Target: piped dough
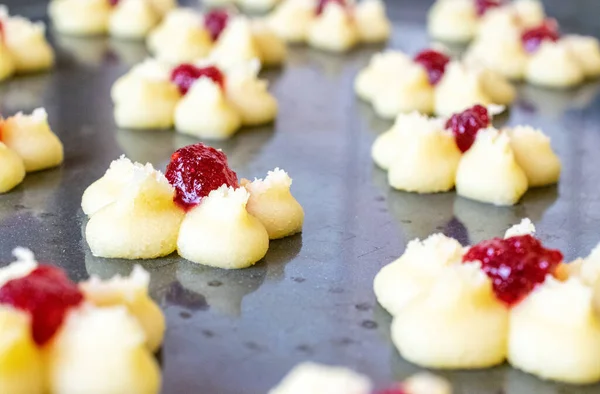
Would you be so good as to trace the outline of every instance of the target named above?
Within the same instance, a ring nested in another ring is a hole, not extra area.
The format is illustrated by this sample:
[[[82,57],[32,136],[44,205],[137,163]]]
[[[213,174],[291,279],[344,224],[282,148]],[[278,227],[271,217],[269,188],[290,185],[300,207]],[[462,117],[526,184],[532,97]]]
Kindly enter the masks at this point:
[[[20,112],[14,116],[7,119],[1,124],[1,140],[5,145],[20,156],[23,161],[26,172],[31,172],[43,170],[60,165],[63,161],[64,156],[62,143],[52,131],[48,123],[48,117],[46,112],[42,107],[33,111],[32,115],[26,115]]]
[[[242,120],[237,111],[230,102],[226,99],[225,95],[220,86],[207,77],[202,77],[194,83],[189,91],[178,104],[175,111],[175,127],[180,132],[202,138],[218,140],[230,138],[241,126]]]
[[[110,35],[117,37],[128,39],[144,39],[154,26],[158,24],[161,16],[149,0],[120,0],[114,8],[109,20],[108,27]]]
[[[310,26],[308,30],[307,40],[310,46],[320,49],[335,52],[344,52],[354,47],[359,42],[359,32],[347,10],[342,6],[336,2],[328,2],[325,6],[322,14],[315,18],[314,22]]]
[[[392,133],[408,134],[397,140],[398,144],[384,148],[395,150],[393,159],[391,159],[388,175],[389,185],[396,189],[421,193],[431,193],[447,191],[453,188],[457,170],[461,157],[461,153],[456,144],[452,133],[443,128],[443,123],[438,119],[431,119],[417,113],[406,115],[401,115]],[[393,153],[388,151],[391,157]]]
[[[443,41],[461,43],[470,41],[476,34],[479,24],[473,0],[455,0],[451,1],[443,0],[437,0],[428,12],[428,31],[432,38]]]
[[[506,359],[509,312],[494,296],[491,281],[476,263],[446,266],[435,281],[429,292],[423,293],[405,307],[395,316],[391,329],[392,339],[404,359],[424,367],[446,369],[469,369],[490,367],[501,363]]]
[[[213,191],[198,205],[186,214],[180,229],[177,247],[179,254],[183,257],[195,263],[227,269],[234,269],[245,268],[253,265],[264,257],[268,249],[269,243],[269,236],[265,228],[258,219],[247,212],[246,205],[250,196],[245,188],[232,189],[224,185]]]
[[[252,33],[255,46],[262,64],[268,67],[281,65],[287,57],[287,48],[286,44],[269,26],[264,20],[256,20],[251,22]]]
[[[150,259],[168,255],[175,251],[179,227],[185,213],[173,203],[174,190],[162,173],[153,169],[148,163],[146,166],[134,165],[129,178],[124,182],[125,186],[116,200],[93,213],[86,226],[86,239],[94,256],[110,258],[137,259]],[[93,212],[103,202],[107,202],[120,185],[108,178],[98,183],[88,196],[89,209]]]
[[[267,23],[277,35],[288,42],[295,43],[305,42],[307,40],[309,28],[316,17],[313,2],[302,0],[284,0],[279,6],[274,9],[272,13],[267,16]]]
[[[225,28],[219,37],[210,53],[209,59],[221,68],[226,70],[246,63],[252,60],[260,57],[259,47],[256,42],[253,33],[252,24],[248,18],[240,16],[236,16],[230,20]]]
[[[561,39],[561,42],[569,49],[571,53],[576,59],[587,79],[588,78],[595,78],[600,76],[600,45],[597,39],[594,37],[575,35],[568,35]]]
[[[96,35],[106,34],[108,31],[108,26],[112,9],[110,3],[106,0],[51,0],[48,12],[55,29],[60,33],[65,34],[81,36]]]
[[[560,282],[548,277],[545,282],[511,310],[508,349],[508,358],[513,367],[536,375],[542,378],[575,384],[585,384],[597,382],[600,378],[600,320],[594,310],[592,300],[593,290],[585,285],[577,278],[570,279],[565,282]]]
[[[276,99],[268,91],[268,82],[258,78],[258,73],[261,66],[256,59],[243,67],[238,67],[227,75],[226,88],[226,96],[228,100],[238,113],[241,119],[242,126],[256,126],[272,122],[276,117],[278,110],[278,104]]]
[[[561,171],[561,163],[558,157],[553,151],[550,142],[550,138],[540,131],[528,126],[519,126],[506,130],[510,139],[510,144],[516,161],[526,174],[529,187],[545,186],[557,183],[559,179]]]
[[[265,179],[256,179],[252,182],[245,180],[242,181],[242,186],[244,186],[250,195],[246,208],[249,213],[260,221],[266,229],[270,239],[277,239],[286,237],[301,232],[304,219],[304,212],[302,207],[291,193],[290,188],[292,184],[292,180],[286,172],[278,168],[274,170],[269,171]]]
[[[0,142],[0,194],[8,192],[21,183],[25,177],[26,172],[24,163],[20,156],[15,152],[6,146],[4,143]],[[1,122],[0,124],[0,134],[1,132]]]
[[[365,376],[357,373],[347,368],[324,365],[311,362],[305,362],[298,365],[285,376],[278,386],[270,390],[267,394],[370,394],[372,388],[370,380]]]
[[[125,306],[131,316],[134,316],[145,334],[146,342],[149,351],[156,352],[162,343],[166,326],[165,318],[159,306],[150,298],[148,291],[150,280],[150,274],[142,268],[136,265],[129,277],[122,277],[118,275],[108,280],[104,281],[93,275],[88,281],[80,283],[80,287],[87,301],[98,307]]]
[[[15,72],[15,65],[11,54],[8,48],[4,44],[3,42],[0,42],[0,82],[7,79],[12,76]]]
[[[435,234],[422,241],[417,239],[409,242],[403,255],[397,260],[383,267],[375,277],[373,286],[378,303],[393,316],[397,314],[418,296],[429,291],[443,267],[460,263],[463,255],[463,249],[459,242],[442,234]]]
[[[134,67],[130,72],[118,79],[112,87],[111,94],[115,106],[114,111],[115,121],[120,128],[133,129],[164,129],[173,128],[175,109],[182,97],[176,85],[170,82],[171,67],[157,60],[148,59],[142,63]]]
[[[528,187],[527,175],[522,168],[518,165],[511,147],[508,135],[491,128],[479,131],[474,144],[464,155],[459,164],[456,176],[456,190],[459,195],[479,201],[491,203],[495,205],[513,205],[518,202]]]
[[[7,306],[0,305],[0,392],[4,394],[43,394],[45,391],[43,361],[42,353],[33,341],[30,318],[27,314]]]
[[[47,365],[48,387],[51,392],[65,394],[78,394],[91,391],[101,393],[134,393],[155,394],[159,392],[161,379],[159,367],[154,357],[145,346],[146,340],[143,329],[124,306],[97,308],[89,304],[70,312],[57,335],[45,350],[45,358]]]
[[[559,41],[555,43],[554,42],[544,41],[537,50],[531,57],[527,65],[525,76],[528,82],[537,85],[558,88],[564,88],[579,85],[584,81],[585,75],[581,66],[579,65],[577,57],[570,51],[568,46]]]
[[[383,52],[375,54],[370,60],[368,66],[359,72],[355,80],[354,87],[355,92],[362,100],[369,101],[373,101],[376,96],[385,89],[390,80],[405,73],[400,73],[397,71],[406,69],[411,66],[412,61],[407,55],[399,51],[387,50]]]
[[[386,15],[385,4],[380,0],[363,0],[357,4],[354,10],[354,16],[360,39],[361,42],[372,43],[386,42],[391,34],[392,28],[391,24]]]

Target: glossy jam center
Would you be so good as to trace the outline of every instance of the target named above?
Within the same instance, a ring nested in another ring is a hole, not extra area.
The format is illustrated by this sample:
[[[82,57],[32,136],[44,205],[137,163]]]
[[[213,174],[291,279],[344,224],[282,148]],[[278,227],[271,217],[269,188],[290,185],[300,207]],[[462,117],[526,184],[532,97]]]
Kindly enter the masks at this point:
[[[481,129],[487,128],[490,124],[490,120],[487,108],[481,105],[475,105],[475,106],[457,114],[451,116],[446,123],[445,127],[453,132],[456,143],[461,152],[466,152],[473,144],[476,138],[477,132]]]
[[[396,386],[398,387],[386,389],[379,391],[378,391],[374,394],[408,394],[402,387],[401,385]]]
[[[217,10],[219,9],[208,12],[205,16],[204,21],[204,26],[209,32],[213,41],[216,41],[220,36],[223,31],[226,27],[229,19],[229,13],[224,10]]]
[[[502,5],[502,0],[475,0],[475,4],[476,12],[479,17],[483,16],[489,9],[498,7]]]
[[[109,4],[113,7],[117,6],[120,1],[121,0],[108,0]]]
[[[2,21],[0,19],[0,40],[4,40],[5,31],[4,29],[4,25]]]
[[[428,49],[420,52],[414,57],[414,61],[419,64],[425,68],[428,74],[429,81],[432,85],[436,85],[440,81],[444,74],[446,66],[450,62],[450,58],[446,55],[440,52],[433,50]]]
[[[224,153],[206,145],[199,143],[179,149],[172,155],[165,174],[169,182],[176,190],[174,200],[177,205],[186,210],[191,209],[212,191],[225,184],[235,188],[239,186],[236,173],[229,168],[226,157]]]
[[[199,68],[191,64],[182,64],[175,68],[171,73],[171,81],[177,85],[181,94],[186,94],[189,90],[195,81],[201,77],[207,77],[219,85],[224,88],[225,79],[224,75],[217,67],[211,66]]]
[[[556,21],[552,20],[546,20],[542,25],[529,29],[523,32],[521,38],[524,49],[531,54],[537,50],[544,40],[548,40],[554,42],[558,41],[560,35]]]
[[[560,251],[544,248],[540,241],[531,235],[524,235],[504,239],[496,238],[482,242],[470,248],[463,258],[463,262],[479,260],[482,264],[482,269],[492,281],[495,294],[498,299],[509,306],[515,305],[528,295],[537,285],[543,283],[547,274],[554,274],[557,267],[562,261],[563,257]]]
[[[48,265],[40,265],[27,276],[9,281],[0,288],[0,303],[10,305],[15,308],[29,313],[31,317],[33,340],[40,346],[48,342],[60,328],[69,309],[75,307],[85,299],[75,283],[71,282],[64,272],[59,268]]]
[[[316,13],[317,15],[321,15],[326,7],[328,3],[336,3],[343,7],[347,7],[346,0],[319,0],[317,6]]]

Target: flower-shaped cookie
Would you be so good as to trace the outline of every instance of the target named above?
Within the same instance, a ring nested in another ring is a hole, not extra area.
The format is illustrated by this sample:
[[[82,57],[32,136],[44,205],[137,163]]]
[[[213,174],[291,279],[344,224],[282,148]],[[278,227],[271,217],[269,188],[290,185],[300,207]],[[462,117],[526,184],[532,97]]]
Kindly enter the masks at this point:
[[[257,60],[231,68],[226,73],[222,68],[203,61],[194,64],[186,63],[173,68],[164,63],[150,59],[135,67],[127,74],[116,81],[112,89],[112,97],[115,108],[114,112],[117,125],[122,128],[137,129],[175,128],[179,132],[207,139],[228,139],[243,126],[254,126],[269,123],[275,119],[278,109],[277,100],[267,91],[267,82],[257,78],[260,65]]]
[[[319,364],[312,362],[303,362],[297,366],[285,376],[278,386],[269,391],[268,394],[391,394],[452,394],[452,389],[449,383],[445,380],[429,373],[423,373],[415,375],[385,390],[377,391],[372,391],[372,384],[369,378],[348,368]]]
[[[466,58],[472,61],[483,65],[511,79],[522,80],[537,85],[556,88],[566,88],[581,84],[587,79],[600,77],[600,46],[596,38],[576,35],[569,35],[562,37],[559,32],[557,23],[553,20],[546,20],[533,27],[524,28],[510,18],[506,17],[487,27],[472,44],[467,53]]]
[[[48,9],[48,13],[55,29],[61,34],[80,36],[90,36],[108,34],[115,37],[130,39],[143,39],[161,21],[165,14],[176,6],[176,0],[51,0]]]
[[[448,191],[455,187],[458,194],[464,197],[497,205],[512,205],[518,202],[528,188],[554,184],[558,181],[561,169],[560,160],[552,150],[549,138],[540,131],[528,126],[519,126],[499,131],[490,126],[490,114],[484,106],[477,105],[448,119],[431,118],[415,113],[399,115],[393,127],[375,140],[372,149],[372,157],[377,165],[388,172],[388,182],[394,189],[420,193],[432,193]]]
[[[63,161],[63,145],[56,135],[52,131],[48,123],[46,110],[40,108],[35,110],[30,116],[20,113],[6,119],[0,118],[0,193],[8,192],[22,182],[26,173],[48,169],[60,165]]]
[[[128,278],[116,277],[105,282],[95,277],[78,284],[72,282],[62,270],[52,265],[38,264],[29,250],[18,248],[14,253],[18,260],[0,270],[0,391],[4,394],[72,394],[88,392],[105,393],[158,393],[160,389],[160,370],[153,354],[161,345],[165,329],[165,319],[161,311],[148,295],[150,275],[137,265]]]
[[[4,80],[15,74],[21,74],[37,72],[49,69],[54,65],[54,52],[45,37],[45,25],[41,22],[32,22],[25,18],[18,16],[9,16],[7,8],[0,5],[0,81]]]
[[[489,104],[510,105],[515,99],[515,90],[505,78],[499,74],[475,64],[451,60],[449,56],[440,51],[428,49],[420,52],[412,59],[400,51],[388,51],[375,55],[371,60],[369,65],[358,74],[354,87],[356,94],[362,99],[372,104],[377,114],[385,118],[393,118],[404,112],[417,111],[430,114],[447,115],[461,111],[476,104],[491,105]]]
[[[284,0],[267,18],[268,25],[281,37],[287,41],[297,43],[307,43],[311,46],[322,50],[334,52],[346,52],[360,43],[377,43],[384,42],[389,38],[392,29],[391,24],[386,15],[384,3],[380,0],[363,0],[357,4],[350,0]]]
[[[283,170],[275,169],[263,180],[238,182],[237,175],[228,166],[226,157],[222,152],[200,143],[180,149],[173,154],[165,175],[153,168],[151,164],[134,163],[123,157],[113,162],[104,176],[87,188],[82,198],[82,208],[89,218],[85,231],[87,241],[93,254],[100,257],[132,259],[150,259],[168,255],[177,250],[182,257],[196,263],[228,269],[244,268],[254,264],[265,256],[271,240],[293,235],[301,231],[304,217],[303,209],[290,192],[292,180]]]
[[[428,32],[435,39],[447,42],[465,43],[475,38],[483,31],[494,25],[498,19],[510,17],[520,26],[524,28],[529,28],[539,24],[544,20],[545,14],[542,3],[537,0],[517,0],[513,1],[499,0],[437,0],[431,8],[428,17]]]
[[[170,12],[159,26],[151,32],[147,41],[149,49],[157,59],[172,64],[192,62],[205,57],[222,67],[227,68],[245,63],[257,57],[264,66],[277,66],[282,64],[287,56],[287,49],[284,41],[279,38],[267,25],[260,20],[252,20],[224,9],[215,9],[205,14],[201,14],[191,9],[180,8]]]
[[[380,271],[374,281],[374,289],[379,303],[395,317],[392,326],[392,339],[402,356],[409,361],[426,367],[450,369],[464,369],[485,368],[500,364],[506,359],[515,367],[545,379],[581,384],[600,382],[600,316],[596,310],[600,297],[600,259],[595,251],[586,259],[565,265],[560,251],[545,248],[533,235],[535,228],[527,218],[521,224],[508,230],[504,239],[495,238],[464,249],[457,241],[440,234],[433,235],[423,241],[415,240],[410,242],[403,256]]]
[[[279,4],[281,0],[202,0],[203,4],[212,7],[234,6],[238,6],[245,10],[256,12],[264,12],[269,10]]]

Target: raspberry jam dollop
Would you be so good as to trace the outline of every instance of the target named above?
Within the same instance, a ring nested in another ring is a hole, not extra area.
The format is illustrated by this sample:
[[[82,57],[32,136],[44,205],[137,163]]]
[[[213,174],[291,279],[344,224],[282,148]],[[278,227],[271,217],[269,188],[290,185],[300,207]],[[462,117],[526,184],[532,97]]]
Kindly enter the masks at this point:
[[[399,385],[397,387],[386,389],[379,391],[378,391],[374,394],[409,394],[401,387],[403,386]]]
[[[453,133],[457,147],[464,153],[472,146],[476,138],[477,132],[481,129],[487,128],[490,124],[490,119],[487,108],[481,105],[475,105],[475,106],[457,114],[452,115],[447,121],[445,125],[446,129],[450,129]]]
[[[336,3],[341,6],[345,8],[346,8],[347,4],[346,5],[346,0],[319,0],[317,6],[316,13],[317,15],[321,15],[325,9],[328,3]]]
[[[414,57],[414,61],[424,67],[428,73],[428,77],[429,81],[432,85],[436,85],[440,81],[444,74],[446,66],[450,62],[450,58],[446,55],[440,52],[431,49],[427,49],[420,52]]]
[[[496,8],[502,5],[502,0],[475,0],[475,6],[476,12],[479,17],[482,17],[488,10],[492,8]]]
[[[217,150],[202,143],[198,143],[179,149],[172,155],[165,174],[169,182],[176,190],[174,198],[175,203],[187,211],[195,206],[212,191],[217,189],[224,184],[235,188],[239,186],[236,173],[229,168],[226,155],[221,151]]]
[[[197,67],[191,64],[182,64],[175,68],[171,73],[171,81],[178,86],[180,92],[185,95],[189,90],[195,81],[201,77],[208,77],[222,88],[224,88],[225,78],[224,74],[215,66],[201,67]]]
[[[117,6],[120,1],[121,0],[108,0],[109,4],[113,7]]]
[[[541,242],[531,235],[523,235],[504,239],[496,238],[484,241],[470,248],[463,258],[463,262],[479,260],[482,265],[482,269],[492,281],[495,294],[498,299],[509,306],[515,305],[528,295],[537,285],[543,283],[547,274],[553,274],[563,259],[561,251],[544,248]]]
[[[547,20],[541,25],[527,30],[522,33],[521,40],[524,48],[527,52],[532,53],[536,51],[542,43],[543,41],[548,40],[554,42],[558,41],[560,37],[557,21],[550,19]]]
[[[6,304],[18,309],[29,313],[31,317],[32,331],[34,342],[40,346],[48,342],[60,328],[69,309],[78,306],[84,298],[77,285],[71,281],[61,269],[48,265],[40,265],[27,276],[9,281],[0,288],[0,304]]]
[[[217,40],[227,25],[230,17],[229,13],[225,10],[220,9],[216,9],[209,12],[205,15],[204,22],[204,26],[210,34],[213,41]]]

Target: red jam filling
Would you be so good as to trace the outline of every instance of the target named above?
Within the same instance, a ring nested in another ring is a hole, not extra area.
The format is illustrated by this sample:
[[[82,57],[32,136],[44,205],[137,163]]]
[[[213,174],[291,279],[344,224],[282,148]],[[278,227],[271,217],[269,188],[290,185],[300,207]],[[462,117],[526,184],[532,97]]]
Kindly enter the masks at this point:
[[[555,20],[547,20],[541,25],[527,30],[522,33],[521,40],[525,50],[530,53],[537,51],[537,50],[544,40],[555,42],[559,40],[560,36],[558,25]]]
[[[213,41],[216,41],[220,36],[223,31],[226,27],[229,19],[229,13],[225,10],[221,10],[217,9],[209,12],[205,15],[204,22],[204,26],[209,32]]]
[[[3,23],[0,19],[0,40],[3,40],[4,38],[5,32]]]
[[[78,306],[84,298],[77,285],[71,281],[61,269],[48,265],[40,265],[27,276],[9,281],[0,288],[0,303],[10,305],[15,308],[29,313],[31,317],[33,339],[35,343],[41,346],[48,342],[60,328],[69,309]]]
[[[222,88],[224,88],[225,78],[224,74],[215,66],[201,67],[203,68],[197,67],[191,64],[182,64],[175,68],[171,73],[171,81],[178,86],[181,93],[185,95],[189,90],[195,81],[201,77],[208,77]]]
[[[382,390],[375,393],[376,394],[409,394],[401,387],[403,386],[399,385],[398,386],[393,388],[387,389]]]
[[[482,17],[489,9],[498,7],[502,5],[502,0],[475,0],[475,4],[476,12],[479,17]]]
[[[120,1],[121,0],[108,0],[109,4],[113,7],[117,6]]]
[[[548,274],[553,274],[563,259],[562,253],[558,250],[546,249],[539,240],[529,234],[505,239],[496,238],[482,242],[470,248],[463,258],[463,262],[479,260],[482,264],[482,269],[492,281],[495,294],[498,299],[509,306],[515,305],[528,295],[537,285],[543,283]]]
[[[473,144],[476,138],[477,133],[480,129],[487,128],[490,124],[490,118],[486,107],[479,105],[475,105],[475,106],[457,114],[451,116],[446,123],[445,127],[453,132],[456,144],[463,153],[467,151]]]
[[[336,3],[345,8],[347,6],[346,1],[347,0],[319,0],[317,6],[316,13],[317,15],[321,15],[325,9],[328,3]]]
[[[414,57],[414,61],[419,64],[425,68],[428,74],[429,81],[432,85],[436,85],[440,81],[444,74],[446,66],[450,62],[450,58],[446,55],[440,52],[431,49],[427,49],[420,52]]]
[[[174,200],[176,204],[187,211],[195,206],[212,191],[224,185],[236,188],[239,186],[236,173],[229,168],[226,155],[222,152],[202,143],[198,143],[179,149],[172,155],[165,174],[169,182],[176,190]]]

